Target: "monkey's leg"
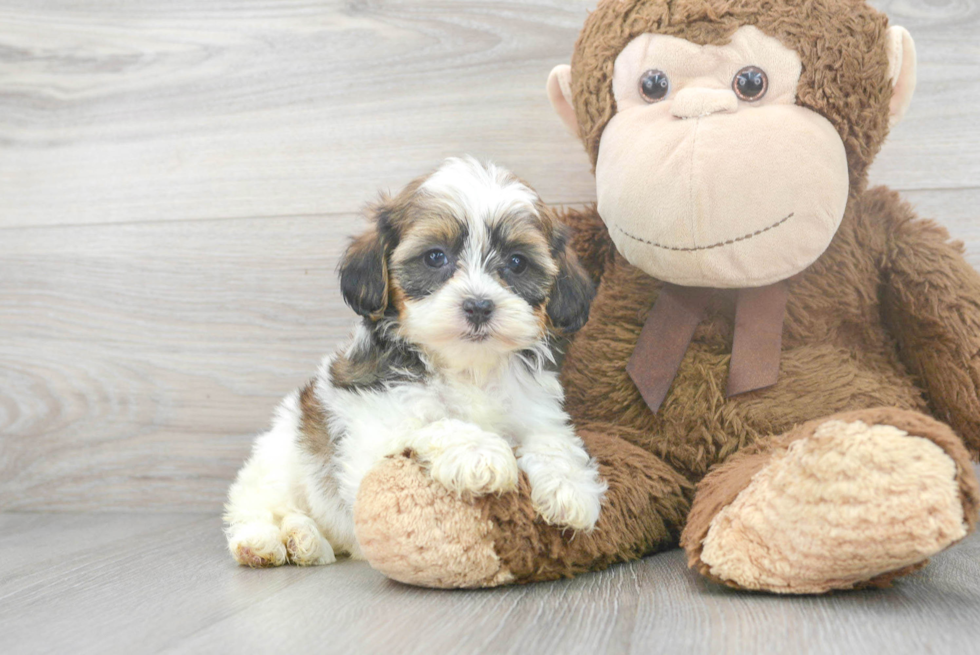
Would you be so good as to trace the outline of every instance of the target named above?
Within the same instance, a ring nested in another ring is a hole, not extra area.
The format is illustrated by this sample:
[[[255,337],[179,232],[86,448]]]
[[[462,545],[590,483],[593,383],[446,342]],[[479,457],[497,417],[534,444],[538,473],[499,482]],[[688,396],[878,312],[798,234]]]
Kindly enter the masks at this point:
[[[459,498],[434,482],[411,457],[392,457],[376,467],[362,482],[355,508],[355,526],[362,553],[372,566],[391,578],[411,584],[432,587],[476,587],[555,579],[597,569],[676,545],[693,493],[693,486],[660,459],[620,438],[623,428],[593,425],[578,430],[590,454],[600,462],[600,475],[609,485],[596,528],[587,534],[548,525],[533,511],[527,479],[522,472],[519,491],[474,499]]]
[[[738,588],[784,593],[816,593],[876,584],[880,585],[924,566],[928,558],[963,538],[975,528],[980,497],[976,478],[963,442],[947,426],[919,413],[886,408],[851,412],[812,421],[733,456],[701,481],[681,541],[692,567],[711,579]]]

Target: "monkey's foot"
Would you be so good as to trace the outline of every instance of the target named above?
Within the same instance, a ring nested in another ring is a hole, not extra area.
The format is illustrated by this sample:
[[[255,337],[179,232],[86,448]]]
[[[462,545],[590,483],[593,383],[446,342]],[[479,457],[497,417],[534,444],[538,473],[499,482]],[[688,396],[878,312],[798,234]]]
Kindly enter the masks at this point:
[[[963,538],[975,526],[978,502],[978,485],[963,444],[946,426],[914,412],[893,409],[853,412],[806,424],[762,447],[730,459],[700,484],[682,541],[692,566],[713,580],[739,588],[784,593],[817,593],[883,583],[924,566],[928,558]]]

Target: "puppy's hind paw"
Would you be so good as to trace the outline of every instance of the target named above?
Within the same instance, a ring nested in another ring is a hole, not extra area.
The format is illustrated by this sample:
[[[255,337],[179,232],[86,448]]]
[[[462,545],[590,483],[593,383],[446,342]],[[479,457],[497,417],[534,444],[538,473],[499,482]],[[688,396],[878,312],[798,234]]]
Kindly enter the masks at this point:
[[[239,564],[253,568],[262,568],[280,566],[286,563],[287,559],[286,549],[280,537],[280,531],[276,526],[265,523],[249,523],[231,527],[228,536],[228,546],[234,558]]]
[[[336,559],[333,549],[329,543],[322,535],[313,520],[306,516],[300,515],[286,515],[281,524],[281,538],[285,545],[289,561],[299,566],[316,566],[334,563]]]

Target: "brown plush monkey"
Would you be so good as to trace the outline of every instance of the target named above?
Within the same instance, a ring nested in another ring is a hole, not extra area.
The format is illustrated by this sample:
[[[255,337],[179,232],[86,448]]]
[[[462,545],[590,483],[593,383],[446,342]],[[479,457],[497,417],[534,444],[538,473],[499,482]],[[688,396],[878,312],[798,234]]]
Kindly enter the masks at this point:
[[[517,493],[465,502],[444,492],[408,456],[388,460],[364,481],[356,510],[358,536],[370,564],[394,579],[427,586],[482,586],[550,579],[596,569],[681,544],[697,572],[730,586],[784,593],[814,593],[880,583],[913,570],[975,528],[980,494],[969,458],[980,446],[980,279],[942,228],[920,219],[887,188],[867,189],[867,170],[889,130],[908,107],[915,81],[914,47],[908,33],[859,0],[603,0],[585,23],[570,66],[556,68],[548,82],[549,97],[565,124],[581,138],[596,170],[598,207],[566,216],[577,229],[577,251],[599,286],[590,321],[570,345],[563,374],[569,411],[610,486],[596,530],[574,535],[545,524],[532,509],[526,482]]]

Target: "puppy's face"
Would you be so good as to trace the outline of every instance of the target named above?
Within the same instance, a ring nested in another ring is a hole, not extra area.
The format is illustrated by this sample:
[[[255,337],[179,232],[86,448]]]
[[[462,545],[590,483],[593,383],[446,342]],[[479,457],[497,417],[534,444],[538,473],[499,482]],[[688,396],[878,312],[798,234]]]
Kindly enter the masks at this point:
[[[342,289],[349,304],[361,314],[375,319],[396,314],[400,336],[437,355],[449,365],[464,367],[485,365],[505,355],[529,348],[542,341],[551,326],[569,333],[584,325],[593,291],[591,283],[568,249],[566,233],[532,190],[504,170],[469,159],[450,159],[432,175],[412,183],[396,198],[384,200],[375,210],[375,227],[353,243],[341,268]]]

